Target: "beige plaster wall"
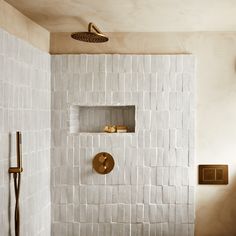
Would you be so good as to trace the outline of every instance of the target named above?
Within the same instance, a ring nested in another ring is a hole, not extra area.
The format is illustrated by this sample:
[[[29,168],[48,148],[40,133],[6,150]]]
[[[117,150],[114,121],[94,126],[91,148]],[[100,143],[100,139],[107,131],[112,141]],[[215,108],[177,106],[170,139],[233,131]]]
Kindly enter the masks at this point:
[[[196,55],[197,61],[197,113],[196,141],[197,149],[197,164],[204,163],[224,163],[229,164],[229,185],[225,186],[197,186],[196,199],[196,236],[231,236],[236,235],[236,226],[235,222],[236,218],[236,72],[236,33],[220,33],[214,32],[210,33],[198,32],[196,33],[108,33],[110,40],[108,44],[91,44],[79,42],[70,39],[68,33],[57,33],[51,34],[51,53],[126,53],[162,54],[176,53],[192,53]]]
[[[49,52],[49,48],[50,34],[47,30],[37,24],[25,16],[17,10],[3,0],[0,0],[0,27],[19,38],[20,38],[28,42],[34,46],[44,51]]]
[[[235,30],[236,26],[236,7],[235,0],[121,0],[117,1],[111,0],[40,0],[5,0],[7,1],[33,20],[47,29],[51,32],[61,32],[82,31],[87,29],[88,21],[94,22],[103,32],[169,32],[176,31],[180,32],[187,31],[228,31]]]

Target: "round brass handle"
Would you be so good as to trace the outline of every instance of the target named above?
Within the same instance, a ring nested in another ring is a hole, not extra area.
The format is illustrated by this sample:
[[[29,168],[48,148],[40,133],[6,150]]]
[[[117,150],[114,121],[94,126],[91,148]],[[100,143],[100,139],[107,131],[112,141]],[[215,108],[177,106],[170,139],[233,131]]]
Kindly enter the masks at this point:
[[[93,160],[93,168],[97,173],[102,174],[107,174],[112,171],[112,170],[114,167],[114,160],[110,153],[105,152],[101,152],[101,153],[96,154]]]

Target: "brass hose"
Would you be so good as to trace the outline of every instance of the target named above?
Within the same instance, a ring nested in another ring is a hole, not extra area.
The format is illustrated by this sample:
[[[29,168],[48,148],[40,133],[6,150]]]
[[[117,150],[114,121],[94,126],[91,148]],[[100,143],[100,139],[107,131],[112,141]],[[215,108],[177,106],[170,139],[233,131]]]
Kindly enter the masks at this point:
[[[23,172],[22,163],[22,156],[21,143],[22,145],[21,136],[21,132],[18,131],[16,134],[16,145],[17,163],[17,167],[10,167],[9,169],[9,173],[12,174],[13,174],[14,182],[15,197],[16,201],[15,208],[15,236],[20,236],[20,215],[19,202],[20,192],[21,176],[21,172]]]
[[[21,177],[21,173],[15,173],[13,174],[14,182],[15,196],[16,200],[15,209],[15,236],[20,236],[20,218],[19,201],[20,191]],[[17,181],[18,179],[18,183]]]

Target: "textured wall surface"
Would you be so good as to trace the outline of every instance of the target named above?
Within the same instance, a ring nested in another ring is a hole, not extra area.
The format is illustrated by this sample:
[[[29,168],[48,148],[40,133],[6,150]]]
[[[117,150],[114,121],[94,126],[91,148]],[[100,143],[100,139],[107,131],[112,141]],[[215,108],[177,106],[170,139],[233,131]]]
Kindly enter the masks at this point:
[[[4,0],[0,0],[0,27],[2,28],[11,34],[26,41],[42,51],[49,52],[50,40],[50,32],[45,29],[24,15],[19,11],[13,7]]]
[[[194,57],[190,55],[167,56],[115,55],[81,55],[79,56],[52,56],[52,63],[52,197],[52,235],[82,235],[120,236],[127,235],[155,235],[178,236],[193,235],[194,229],[194,177],[195,173],[194,160]],[[69,134],[68,120],[70,105],[127,105],[136,105],[136,132],[131,134],[94,134],[90,133],[73,135]],[[110,152],[114,157],[116,164],[112,173],[105,176],[98,175],[92,169],[91,161],[94,155],[101,151]]]
[[[21,222],[21,235],[28,236],[50,236],[50,85],[50,55],[39,50],[20,40],[0,29],[0,236],[14,235],[14,216],[15,198],[13,184],[13,177],[9,178],[8,170],[10,166],[16,166],[16,154],[15,133],[17,130],[22,131],[23,147],[23,168],[20,198]]]

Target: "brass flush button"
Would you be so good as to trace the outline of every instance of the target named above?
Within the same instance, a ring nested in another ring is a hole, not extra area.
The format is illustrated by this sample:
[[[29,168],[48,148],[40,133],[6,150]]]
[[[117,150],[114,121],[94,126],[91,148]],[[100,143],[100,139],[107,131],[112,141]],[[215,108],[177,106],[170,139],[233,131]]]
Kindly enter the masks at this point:
[[[199,184],[206,184],[213,185],[215,184],[222,185],[220,184],[224,185],[228,184],[228,165],[199,165]]]
[[[110,153],[104,152],[102,152],[97,154],[96,155],[93,160],[93,168],[97,173],[102,174],[107,174],[112,171],[112,170],[114,167],[114,160]]]

